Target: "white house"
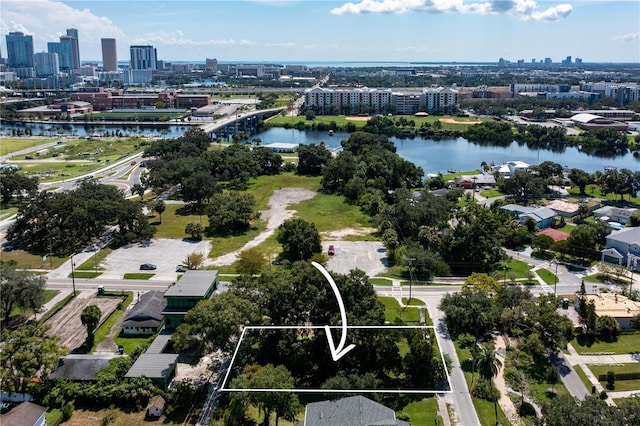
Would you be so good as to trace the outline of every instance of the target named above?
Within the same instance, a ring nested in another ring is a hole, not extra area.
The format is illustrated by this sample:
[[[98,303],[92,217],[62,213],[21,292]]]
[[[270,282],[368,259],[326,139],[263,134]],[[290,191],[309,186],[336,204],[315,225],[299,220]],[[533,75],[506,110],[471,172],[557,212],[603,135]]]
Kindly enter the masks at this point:
[[[640,227],[632,227],[614,231],[606,237],[606,247],[602,251],[602,261],[619,265],[624,265],[630,270],[634,270],[638,271],[640,266]]]
[[[530,165],[529,164],[519,160],[512,160],[500,165],[493,166],[493,172],[499,174],[504,177],[509,177],[518,172],[525,172],[529,169]]]

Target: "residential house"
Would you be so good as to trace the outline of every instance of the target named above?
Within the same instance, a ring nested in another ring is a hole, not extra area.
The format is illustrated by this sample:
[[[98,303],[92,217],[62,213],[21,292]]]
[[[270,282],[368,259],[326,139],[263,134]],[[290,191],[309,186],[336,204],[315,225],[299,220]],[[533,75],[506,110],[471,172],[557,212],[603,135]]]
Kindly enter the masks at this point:
[[[601,220],[609,222],[616,222],[625,225],[629,222],[630,218],[637,209],[631,208],[620,208],[612,206],[605,206],[598,209],[593,212],[594,216],[595,217]]]
[[[3,426],[45,426],[46,424],[45,416],[46,408],[30,402],[22,402],[7,413],[6,413],[1,416],[0,423]]]
[[[466,189],[471,189],[477,186],[478,187],[488,186],[495,187],[496,183],[495,177],[490,174],[482,174],[471,175],[464,175],[454,178],[455,185]]]
[[[164,294],[166,301],[166,305],[162,312],[165,323],[165,328],[170,329],[175,329],[181,323],[188,311],[196,305],[199,301],[211,298],[219,282],[219,276],[218,271],[212,270],[187,270],[174,285],[170,286]]]
[[[630,328],[630,320],[635,316],[640,314],[640,302],[633,301],[622,295],[615,293],[601,293],[597,294],[587,294],[583,296],[586,303],[593,301],[595,306],[595,311],[596,317],[609,316],[613,317],[618,323],[621,329],[625,330]],[[581,300],[579,293],[574,296],[574,309],[579,312]]]
[[[601,261],[625,266],[630,270],[638,271],[640,266],[640,227],[632,227],[614,231],[606,237],[606,245],[602,252]]]
[[[157,396],[147,408],[147,416],[152,417],[160,417],[163,413],[165,409],[166,403],[165,399],[161,396]]]
[[[125,377],[131,378],[144,376],[150,379],[160,388],[166,390],[170,382],[176,373],[178,354],[172,353],[164,353],[169,345],[172,333],[164,329],[153,341],[147,350],[139,357],[126,374]]]
[[[388,426],[409,426],[408,422],[396,419],[394,410],[362,396],[353,396],[336,400],[322,401],[308,404],[306,407],[304,421],[298,424],[298,426],[342,426],[346,425],[355,426],[383,425]]]
[[[152,335],[158,332],[163,321],[162,312],[166,305],[166,300],[163,293],[159,291],[151,291],[143,294],[138,301],[129,312],[123,322],[122,326],[124,335],[128,336],[143,335]]]
[[[503,177],[509,177],[518,172],[525,172],[529,169],[530,165],[522,161],[516,160],[512,160],[500,165],[493,166],[492,173],[497,173]]]
[[[521,224],[525,224],[529,219],[533,220],[537,228],[542,229],[548,228],[554,223],[556,215],[555,211],[546,207],[531,207],[514,204],[509,204],[501,207],[504,210],[511,212],[518,220]]]

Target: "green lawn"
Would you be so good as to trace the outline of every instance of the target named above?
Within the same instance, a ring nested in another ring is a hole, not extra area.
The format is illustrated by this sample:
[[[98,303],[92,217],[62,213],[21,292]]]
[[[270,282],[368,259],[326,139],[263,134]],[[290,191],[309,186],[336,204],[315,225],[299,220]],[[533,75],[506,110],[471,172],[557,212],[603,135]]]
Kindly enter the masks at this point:
[[[406,323],[418,323],[420,320],[420,316],[419,312],[417,308],[402,308],[399,304],[394,298],[388,297],[377,297],[385,306],[385,320],[390,323],[395,323],[396,319],[399,319]]]
[[[373,278],[370,279],[370,280],[373,285],[388,286],[392,286],[393,282],[389,279],[385,278],[375,277]]]
[[[434,396],[429,398],[425,398],[419,401],[412,402],[405,406],[402,410],[410,416],[410,422],[412,426],[430,426],[436,424],[436,415],[438,408],[437,400]],[[439,414],[438,424],[443,424],[442,418]]]
[[[123,277],[123,279],[139,280],[147,280],[151,278],[156,274],[152,273],[125,273]]]
[[[125,292],[126,296],[124,300],[121,304],[121,309],[116,309],[105,321],[96,331],[94,335],[94,344],[90,351],[93,351],[101,341],[102,341],[110,334],[111,330],[115,325],[118,320],[125,312],[127,308],[133,299],[133,292]]]
[[[595,185],[587,185],[585,191],[586,195],[596,198],[615,201],[620,201],[620,196],[612,193],[607,194],[606,196],[601,193],[599,186]],[[624,195],[624,201],[626,201],[637,206],[640,206],[640,197],[629,197],[629,195]],[[575,195],[579,195],[579,187],[572,187],[568,189],[569,194]]]
[[[124,347],[124,354],[131,354],[137,347],[142,346],[142,347],[147,346],[151,343],[152,339],[151,337],[125,337],[121,329],[118,334],[114,339],[117,345]]]
[[[290,205],[289,208],[298,212],[293,216],[299,217],[307,221],[315,224],[319,232],[323,232],[351,228],[367,227],[371,226],[367,215],[361,211],[359,207],[346,203],[343,196],[319,193],[310,200],[306,200],[299,203]]]
[[[72,274],[68,274],[68,278],[72,278],[73,277],[79,279],[90,279],[95,278],[101,275],[102,273],[103,272],[85,271],[76,271]]]
[[[610,370],[617,374],[624,373],[640,373],[640,363],[634,363],[619,365],[587,365],[587,366],[597,378],[600,375],[606,375]],[[614,389],[610,390],[617,391],[621,391],[640,390],[640,379],[636,379],[632,380],[616,380]],[[606,378],[605,380],[599,381],[605,389],[608,391]]]
[[[11,251],[3,251],[1,254],[3,261],[15,260],[19,268],[28,269],[52,269],[50,268],[56,269],[69,259],[68,257],[47,256],[46,260],[43,262],[43,256],[31,254],[22,250],[15,250]]]
[[[19,208],[15,206],[8,206],[4,204],[3,204],[0,210],[0,220],[3,220],[8,218],[14,215],[18,212]]]
[[[539,269],[535,271],[542,279],[547,285],[554,285],[557,281],[556,282],[557,278],[556,275],[549,271],[545,269]]]
[[[592,384],[583,369],[580,365],[575,365],[573,367],[588,391],[589,392],[591,392]]]
[[[412,298],[409,302],[409,299],[405,297],[403,297],[402,300],[403,304],[413,306],[424,306],[425,304],[423,301],[415,298]]]
[[[606,342],[598,340],[590,336],[584,335],[579,335],[570,342],[578,353],[590,353],[605,352],[617,354],[640,353],[640,332],[624,333],[619,335],[617,341],[613,342]]]
[[[527,278],[527,272],[533,267],[525,262],[514,259],[511,259],[508,264],[508,268],[507,275],[511,272],[515,273],[517,278]]]
[[[0,145],[0,155],[4,156],[17,151],[30,148],[51,142],[57,141],[57,138],[45,137],[4,137],[3,135]]]
[[[95,252],[93,256],[74,269],[80,271],[103,270],[104,268],[100,266],[102,261],[104,261],[108,255],[112,253],[112,249],[108,247],[107,247]]]
[[[506,195],[497,190],[482,190],[480,193],[481,196],[487,198],[492,198],[501,196]]]

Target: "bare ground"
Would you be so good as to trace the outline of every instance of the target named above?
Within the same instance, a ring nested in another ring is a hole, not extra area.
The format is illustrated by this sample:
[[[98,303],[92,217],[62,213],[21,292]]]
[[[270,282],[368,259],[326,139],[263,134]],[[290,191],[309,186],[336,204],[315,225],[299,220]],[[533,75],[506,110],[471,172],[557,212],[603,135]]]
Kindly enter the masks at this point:
[[[115,310],[120,302],[120,299],[90,297],[77,297],[72,300],[62,309],[47,321],[52,327],[47,334],[60,336],[60,343],[67,347],[70,352],[81,346],[86,339],[87,335],[86,328],[81,322],[80,318],[82,311],[88,305],[97,305],[101,312],[100,324],[106,320]]]

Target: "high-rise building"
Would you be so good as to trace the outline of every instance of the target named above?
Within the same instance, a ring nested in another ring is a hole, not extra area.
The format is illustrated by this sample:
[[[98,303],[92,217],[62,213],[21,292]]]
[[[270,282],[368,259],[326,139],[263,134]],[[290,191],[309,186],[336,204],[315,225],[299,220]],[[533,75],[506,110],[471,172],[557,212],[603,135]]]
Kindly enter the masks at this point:
[[[35,65],[35,72],[37,77],[46,77],[58,74],[60,70],[58,60],[58,55],[54,53],[41,52],[34,55]]]
[[[9,32],[6,36],[8,63],[9,68],[26,68],[34,66],[34,60],[33,39],[31,35],[26,35],[21,32]]]
[[[58,58],[59,68],[64,71],[69,71],[73,70],[72,49],[71,51],[72,46],[71,43],[53,42],[47,42],[47,49],[48,53],[53,53],[57,54]]]
[[[81,65],[79,50],[79,46],[78,29],[71,28],[66,30],[66,37],[69,37],[69,39],[65,38],[65,42],[70,42],[71,46],[73,69],[79,69]],[[61,42],[63,41],[61,36]]]
[[[118,71],[117,59],[117,55],[116,40],[113,38],[101,38],[102,55],[103,65],[102,67],[103,71]]]
[[[217,72],[218,68],[217,58],[206,58],[205,65],[206,70],[209,71]]]
[[[130,47],[130,66],[132,69],[141,70],[149,69],[153,70],[157,69],[157,51],[153,46],[149,45],[134,45]]]

